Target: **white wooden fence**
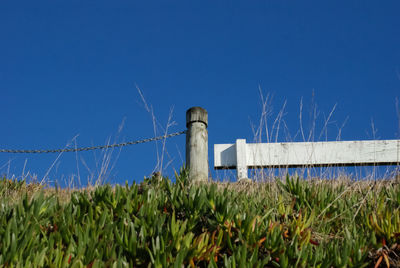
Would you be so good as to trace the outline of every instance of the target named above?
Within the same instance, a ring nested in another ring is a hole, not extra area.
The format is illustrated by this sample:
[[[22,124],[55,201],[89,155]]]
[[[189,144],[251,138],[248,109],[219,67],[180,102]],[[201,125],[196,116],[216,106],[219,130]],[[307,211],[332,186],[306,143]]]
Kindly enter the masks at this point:
[[[237,169],[237,176],[239,180],[248,178],[248,168],[316,167],[333,166],[350,166],[373,165],[400,165],[400,140],[384,140],[350,141],[316,142],[265,143],[253,143],[247,144],[245,139],[238,139],[235,144],[214,144],[214,165],[215,169]]]

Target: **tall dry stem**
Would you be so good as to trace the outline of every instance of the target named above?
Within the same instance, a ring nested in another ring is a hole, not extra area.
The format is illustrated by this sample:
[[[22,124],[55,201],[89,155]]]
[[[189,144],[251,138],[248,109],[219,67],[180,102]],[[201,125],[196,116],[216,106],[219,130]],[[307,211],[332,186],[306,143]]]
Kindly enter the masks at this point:
[[[163,137],[164,136],[168,135],[168,130],[173,126],[177,124],[173,119],[173,112],[174,108],[171,107],[168,117],[167,122],[165,127],[161,124],[160,124],[155,115],[152,105],[148,103],[141,89],[136,85],[136,88],[143,104],[146,111],[150,114],[152,122],[153,128],[153,132],[155,137],[159,135],[158,133],[162,133]],[[158,141],[155,141],[156,145],[157,162],[152,172],[153,173],[157,172],[162,175],[163,172],[174,160],[168,152],[166,145],[166,137],[162,141],[161,151],[159,150]],[[166,156],[170,159],[165,166],[164,164],[165,156]]]
[[[400,98],[396,97],[395,102],[396,112],[398,123],[398,130],[397,137],[400,138],[400,112],[399,99]]]

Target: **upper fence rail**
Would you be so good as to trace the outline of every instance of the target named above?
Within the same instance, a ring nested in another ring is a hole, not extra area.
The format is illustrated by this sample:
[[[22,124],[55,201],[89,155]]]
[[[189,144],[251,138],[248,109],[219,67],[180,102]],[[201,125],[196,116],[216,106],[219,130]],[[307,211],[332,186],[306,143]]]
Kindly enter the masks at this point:
[[[12,153],[27,154],[50,153],[73,152],[96,150],[106,149],[138,144],[161,140],[172,137],[181,135],[186,133],[186,130],[166,135],[156,137],[133,141],[108,145],[94,146],[89,147],[73,148],[58,149],[36,150],[22,150],[4,149],[0,149],[0,153]]]
[[[237,176],[239,180],[247,178],[248,168],[281,168],[304,167],[322,167],[345,166],[361,166],[400,165],[400,140],[381,140],[347,141],[317,142],[300,142],[278,143],[253,143],[247,144],[245,139],[238,139],[235,144],[214,144],[214,165],[215,169],[237,169]]]

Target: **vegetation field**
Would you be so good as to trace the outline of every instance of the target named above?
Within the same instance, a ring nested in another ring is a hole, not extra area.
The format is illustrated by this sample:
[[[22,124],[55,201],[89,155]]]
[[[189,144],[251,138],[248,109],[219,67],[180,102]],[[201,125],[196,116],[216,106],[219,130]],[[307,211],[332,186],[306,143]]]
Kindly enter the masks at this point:
[[[174,183],[167,178],[150,177],[140,184],[120,186],[105,185],[79,190],[71,190],[48,188],[22,181],[12,181],[5,178],[0,179],[0,267],[255,267],[400,267],[400,183],[394,179],[382,181],[353,181],[346,179],[329,180],[288,177],[261,183],[223,183],[191,184],[188,180],[186,170],[181,170]]]

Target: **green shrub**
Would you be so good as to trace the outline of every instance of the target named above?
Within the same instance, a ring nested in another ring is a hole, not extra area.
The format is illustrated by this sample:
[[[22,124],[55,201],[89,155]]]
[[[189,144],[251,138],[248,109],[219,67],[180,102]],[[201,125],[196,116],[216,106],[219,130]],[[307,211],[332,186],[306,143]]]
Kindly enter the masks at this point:
[[[107,185],[81,191],[73,191],[67,200],[61,200],[59,192],[41,188],[34,193],[29,193],[25,182],[10,181],[4,178],[0,182],[0,267],[112,267],[179,267],[183,266],[200,267],[365,267],[381,262],[395,266],[399,264],[400,246],[400,189],[398,184],[389,184],[384,187],[372,187],[370,183],[333,182],[318,180],[312,181],[287,177],[285,181],[278,179],[274,182],[242,184],[190,184],[186,170],[182,170],[173,184],[168,178],[151,177],[139,184],[112,187]],[[18,191],[18,199],[8,202],[9,191]]]

